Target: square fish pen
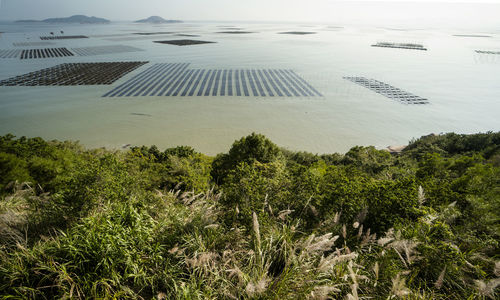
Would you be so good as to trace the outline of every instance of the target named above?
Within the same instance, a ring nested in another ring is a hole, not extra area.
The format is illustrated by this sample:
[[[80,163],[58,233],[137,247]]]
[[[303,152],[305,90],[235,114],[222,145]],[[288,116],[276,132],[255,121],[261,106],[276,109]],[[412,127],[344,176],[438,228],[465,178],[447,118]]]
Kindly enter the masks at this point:
[[[154,43],[167,44],[179,46],[184,46],[193,45],[206,44],[217,43],[215,42],[208,41],[192,40],[186,39],[182,39],[180,40],[172,40],[158,41],[154,41]]]
[[[74,56],[74,54],[68,50],[69,49],[62,47],[64,48],[52,48],[32,49],[28,49],[22,50],[21,54],[20,59],[35,59],[46,58],[65,57]]]
[[[166,63],[162,64],[156,64],[105,94],[102,97],[125,97],[148,96],[230,96],[253,97],[319,97],[323,95],[292,70],[272,69],[190,69],[188,63]]]
[[[6,50],[0,50],[0,58],[17,58],[20,56],[21,52],[21,50],[17,49],[10,49]]]
[[[404,104],[427,104],[429,103],[427,99],[414,95],[408,92],[402,90],[380,81],[363,77],[342,77],[345,79],[351,81],[355,83],[371,90],[386,97],[397,101]]]
[[[72,48],[73,52],[80,56],[87,56],[100,55],[120,53],[122,53],[143,51],[145,50],[129,46],[123,45],[111,45],[107,46],[84,47],[80,48]]]
[[[87,85],[107,85],[111,84],[126,74],[147,63],[148,62],[105,62],[103,63],[67,63],[29,73],[8,79],[0,81],[0,86],[64,86]]]
[[[40,39],[43,40],[57,40],[74,39],[84,39],[88,38],[88,36],[80,35],[76,35],[72,36],[40,36]]]

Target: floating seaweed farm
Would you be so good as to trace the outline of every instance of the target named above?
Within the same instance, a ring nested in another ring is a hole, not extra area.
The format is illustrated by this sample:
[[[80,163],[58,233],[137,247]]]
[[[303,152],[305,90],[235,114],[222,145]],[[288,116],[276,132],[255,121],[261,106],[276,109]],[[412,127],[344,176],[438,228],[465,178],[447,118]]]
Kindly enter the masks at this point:
[[[166,63],[162,64],[156,64],[105,94],[103,97],[165,96],[224,96],[269,97],[314,97],[323,95],[292,70],[272,69],[245,70],[241,69],[190,69],[188,63]]]
[[[397,101],[404,104],[427,104],[429,103],[427,99],[417,96],[390,85],[373,79],[369,79],[364,77],[344,77],[344,79],[351,81],[355,83],[371,90],[384,96]]]
[[[67,63],[48,68],[0,81],[0,86],[65,86],[88,85],[107,85],[111,84],[126,74],[147,63],[148,62],[105,62],[101,63]]]
[[[403,49],[420,50],[427,51],[427,48],[420,44],[408,43],[399,43],[383,42],[379,42],[379,43],[371,45],[373,47],[393,48]]]
[[[17,49],[9,49],[7,50],[0,50],[0,58],[17,58],[20,56],[21,50]]]
[[[316,34],[316,32],[297,31],[289,31],[287,32],[281,32],[278,34],[282,34],[297,35],[305,35]]]
[[[28,49],[22,50],[21,54],[20,59],[35,59],[46,58],[65,57],[74,56],[74,54],[68,50],[69,49],[62,47],[64,48],[52,48],[32,49]]]
[[[154,41],[154,43],[167,44],[179,46],[183,46],[194,45],[204,44],[217,43],[215,42],[208,41],[192,40],[187,39],[183,39],[181,40],[172,40],[158,41]]]
[[[475,50],[476,53],[483,54],[499,55],[500,55],[500,51],[493,51],[479,50]]]
[[[73,52],[80,56],[89,56],[98,55],[111,54],[120,53],[133,52],[144,51],[144,50],[137,48],[129,46],[123,45],[112,45],[108,46],[98,46],[92,47],[72,48]]]
[[[12,46],[19,47],[32,47],[47,46],[54,45],[57,43],[51,42],[17,42],[12,44],[14,45]]]
[[[88,36],[80,35],[76,35],[72,36],[41,36],[40,39],[43,40],[57,40],[74,39],[84,39],[88,38]]]

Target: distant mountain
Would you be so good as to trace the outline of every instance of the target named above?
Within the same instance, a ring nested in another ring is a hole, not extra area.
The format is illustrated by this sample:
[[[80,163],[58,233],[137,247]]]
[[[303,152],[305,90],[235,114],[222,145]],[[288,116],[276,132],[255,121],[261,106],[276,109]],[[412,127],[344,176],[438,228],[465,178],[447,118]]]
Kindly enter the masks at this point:
[[[89,17],[82,15],[76,15],[66,18],[51,18],[43,20],[20,20],[15,22],[33,22],[54,23],[69,23],[90,24],[105,24],[110,22],[109,20],[92,16],[93,17]]]
[[[151,23],[155,24],[170,23],[182,23],[182,21],[178,20],[168,20],[161,18],[163,17],[156,16],[152,16],[148,18],[136,21],[136,23]]]

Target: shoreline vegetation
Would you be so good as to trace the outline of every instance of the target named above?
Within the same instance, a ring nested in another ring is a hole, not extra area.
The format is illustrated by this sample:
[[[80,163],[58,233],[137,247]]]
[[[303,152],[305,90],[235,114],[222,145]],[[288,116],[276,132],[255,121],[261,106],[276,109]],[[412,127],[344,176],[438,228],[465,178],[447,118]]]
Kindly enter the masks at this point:
[[[185,145],[160,151],[157,147],[133,147],[129,150],[86,149],[75,142],[46,141],[40,138],[17,138],[12,135],[0,136],[0,299],[89,299],[461,299],[498,299],[500,280],[500,131],[468,135],[448,134],[426,136],[412,141],[398,153],[367,147],[354,147],[346,153],[317,155],[282,149],[261,134],[252,134],[234,142],[228,152],[211,158]]]

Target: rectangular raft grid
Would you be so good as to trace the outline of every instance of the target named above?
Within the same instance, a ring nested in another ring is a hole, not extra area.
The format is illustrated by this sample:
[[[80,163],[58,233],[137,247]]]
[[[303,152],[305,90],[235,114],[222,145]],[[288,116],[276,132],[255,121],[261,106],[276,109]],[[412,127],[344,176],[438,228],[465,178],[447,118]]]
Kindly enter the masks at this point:
[[[411,43],[399,43],[383,42],[379,42],[376,44],[370,45],[373,47],[392,48],[403,49],[418,50],[427,51],[427,47],[426,49],[423,45]]]
[[[37,59],[44,58],[65,57],[74,56],[74,54],[68,50],[69,49],[62,47],[64,48],[52,48],[32,49],[28,49],[22,50],[21,54],[20,59]]]
[[[427,99],[417,96],[385,83],[376,80],[363,77],[342,77],[345,79],[351,81],[355,83],[371,90],[384,96],[397,101],[404,104],[427,104],[429,103]]]
[[[111,84],[126,74],[148,62],[106,62],[104,63],[67,63],[29,73],[15,77],[0,81],[0,86],[53,86],[96,85],[107,85]]]
[[[164,64],[156,64],[105,94],[102,97],[125,97],[148,96],[224,96],[269,97],[321,97],[323,95],[292,70],[270,69],[249,70],[245,69],[189,69],[189,63],[166,63]]]
[[[17,42],[12,44],[14,45],[12,46],[19,47],[32,47],[47,46],[54,45],[57,43],[51,42]]]
[[[137,48],[129,46],[123,45],[112,45],[108,46],[98,46],[92,47],[72,48],[73,52],[80,56],[87,56],[100,55],[120,53],[133,52],[144,51],[144,50]]]
[[[76,35],[72,36],[40,36],[40,39],[43,40],[57,40],[74,39],[84,39],[88,38],[88,36],[80,35]]]
[[[0,58],[17,58],[20,56],[21,52],[21,50],[17,49],[10,49],[6,50],[0,50]]]

